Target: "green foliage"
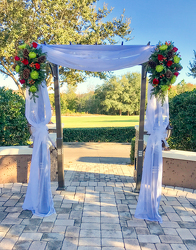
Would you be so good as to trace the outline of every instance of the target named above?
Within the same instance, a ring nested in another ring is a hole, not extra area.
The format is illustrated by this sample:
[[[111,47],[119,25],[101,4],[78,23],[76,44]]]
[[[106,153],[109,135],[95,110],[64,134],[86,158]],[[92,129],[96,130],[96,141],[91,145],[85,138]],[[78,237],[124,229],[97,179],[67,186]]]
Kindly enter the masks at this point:
[[[173,98],[175,96],[188,91],[191,91],[196,88],[196,85],[190,83],[186,83],[183,79],[181,82],[176,85],[171,87],[171,89],[168,93],[168,95],[169,99]]]
[[[109,127],[107,128],[64,128],[63,131],[63,141],[66,142],[131,142],[131,139],[134,137],[135,133],[135,128],[133,127]]]
[[[40,43],[55,44],[69,44],[70,41],[73,44],[112,44],[116,43],[116,38],[119,37],[127,41],[130,40],[131,29],[130,28],[130,19],[124,20],[124,15],[111,21],[104,19],[112,12],[112,8],[109,10],[105,4],[102,8],[96,9],[95,6],[97,0],[52,0],[48,1],[44,0],[32,0],[26,1],[22,0],[12,1],[5,0],[0,2],[0,22],[1,26],[0,47],[0,69],[1,73],[12,78],[21,92],[22,90],[12,67],[15,53],[20,41],[28,42],[33,41]],[[61,67],[59,71],[61,83],[66,82],[73,85],[83,81],[87,74],[103,78],[107,77],[105,73],[98,73],[84,72]],[[51,74],[48,72],[47,79],[47,85],[52,82]]]
[[[126,111],[128,115],[133,114],[137,114],[139,111],[140,95],[141,75],[138,73],[133,73],[131,74],[129,73],[124,75],[120,78],[114,77],[111,78],[102,85],[95,90],[95,99],[99,100],[100,104],[100,111],[98,112],[102,113],[104,112],[107,114],[119,114],[126,113]]]
[[[27,124],[27,121],[25,117],[25,101],[18,95],[10,90],[6,90],[5,88],[0,88],[0,146],[19,145],[25,145],[30,136]]]
[[[194,51],[194,59],[193,63],[189,62],[189,67],[190,65],[189,69],[190,71],[189,76],[193,76],[191,77],[196,78],[196,51]]]
[[[172,99],[170,101],[170,121],[173,128],[171,137],[169,138],[168,142],[171,148],[174,149],[192,151],[196,151],[196,89],[192,90],[194,91],[189,92],[185,92],[181,94],[176,96]]]
[[[134,163],[135,155],[135,137],[133,137],[131,141],[131,146],[130,157],[131,165],[135,164]]]

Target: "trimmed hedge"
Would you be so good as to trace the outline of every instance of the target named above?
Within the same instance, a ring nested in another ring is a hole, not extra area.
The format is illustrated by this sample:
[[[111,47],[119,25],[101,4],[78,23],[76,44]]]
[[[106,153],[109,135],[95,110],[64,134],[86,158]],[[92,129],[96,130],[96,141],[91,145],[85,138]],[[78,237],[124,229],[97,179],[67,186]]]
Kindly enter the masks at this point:
[[[135,127],[106,127],[102,128],[64,128],[63,131],[63,141],[66,142],[122,142],[131,142],[132,139],[135,135]]]
[[[134,165],[135,151],[135,137],[133,137],[131,141],[131,146],[130,157],[131,165]]]
[[[192,151],[196,151],[196,89],[193,89],[195,90],[189,92],[185,92],[181,94],[176,96],[170,100],[170,121],[173,128],[171,136],[168,140],[168,142],[170,146],[170,148],[180,150]]]
[[[8,90],[3,87],[0,87],[0,146],[26,145],[27,145],[27,140],[29,139],[30,135],[29,130],[27,125],[27,121],[25,117],[25,101],[22,97],[15,93],[11,90]]]

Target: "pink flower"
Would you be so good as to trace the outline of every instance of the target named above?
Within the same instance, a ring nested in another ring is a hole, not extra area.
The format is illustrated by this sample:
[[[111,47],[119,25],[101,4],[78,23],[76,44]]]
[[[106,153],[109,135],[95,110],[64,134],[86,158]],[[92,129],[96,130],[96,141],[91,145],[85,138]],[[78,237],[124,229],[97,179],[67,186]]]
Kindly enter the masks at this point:
[[[19,61],[20,59],[20,57],[16,56],[15,55],[15,59],[14,57],[15,61]]]
[[[179,74],[179,72],[175,72],[174,75],[177,77]]]

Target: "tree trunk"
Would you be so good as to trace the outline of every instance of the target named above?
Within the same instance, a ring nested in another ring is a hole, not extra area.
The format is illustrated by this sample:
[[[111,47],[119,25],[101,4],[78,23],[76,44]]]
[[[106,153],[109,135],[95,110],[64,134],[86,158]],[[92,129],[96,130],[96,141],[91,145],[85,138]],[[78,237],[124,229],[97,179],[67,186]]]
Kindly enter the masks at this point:
[[[122,110],[119,110],[119,114],[121,117],[122,113]]]
[[[127,116],[130,116],[130,114],[128,110],[127,112]]]

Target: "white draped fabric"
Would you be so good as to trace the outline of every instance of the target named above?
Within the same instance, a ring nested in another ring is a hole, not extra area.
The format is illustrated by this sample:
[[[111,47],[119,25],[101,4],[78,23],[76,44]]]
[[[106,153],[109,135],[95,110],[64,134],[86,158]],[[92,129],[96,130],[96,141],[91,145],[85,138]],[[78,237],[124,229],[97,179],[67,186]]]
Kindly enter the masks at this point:
[[[145,45],[147,46],[141,45],[45,45],[41,45],[43,53],[47,52],[47,60],[52,63],[63,66],[64,67],[68,67],[73,69],[89,71],[96,72],[117,70],[130,67],[141,64],[148,61],[148,59],[155,47],[156,46]]]
[[[29,182],[25,199],[23,206],[23,210],[31,210],[33,214],[44,217],[52,214],[56,212],[55,211],[53,204],[51,189],[50,184],[50,154],[48,140],[48,129],[46,124],[48,124],[51,118],[51,109],[50,102],[46,85],[43,83],[39,87],[38,98],[36,98],[36,102],[32,99],[27,88],[26,93],[26,101],[25,114],[28,121],[31,125],[32,134],[33,142],[33,151],[31,163]]]
[[[22,208],[30,210],[36,215],[41,216],[47,216],[55,212],[53,204],[50,183],[50,155],[48,145],[48,133],[46,124],[51,120],[51,111],[47,88],[40,86],[38,96],[35,103],[30,97],[27,89],[26,102],[26,117],[28,121],[32,126],[33,137],[34,143],[29,182],[25,200]],[[42,52],[47,53],[47,60],[52,63],[73,69],[98,72],[105,71],[111,71],[134,66],[148,61],[148,59],[155,47],[156,46],[148,46],[136,45],[132,46],[126,45],[127,46],[107,45],[38,45],[42,47]]]
[[[168,98],[167,96],[164,103],[162,107],[160,100],[159,102],[153,95],[150,99],[150,94],[152,86],[149,83],[148,96],[148,101],[146,113],[145,129],[150,135],[148,139],[147,144],[144,161],[141,186],[139,197],[135,215],[136,218],[162,222],[162,218],[159,214],[159,208],[161,196],[162,182],[162,141],[166,136],[166,128],[169,122],[169,111]]]

